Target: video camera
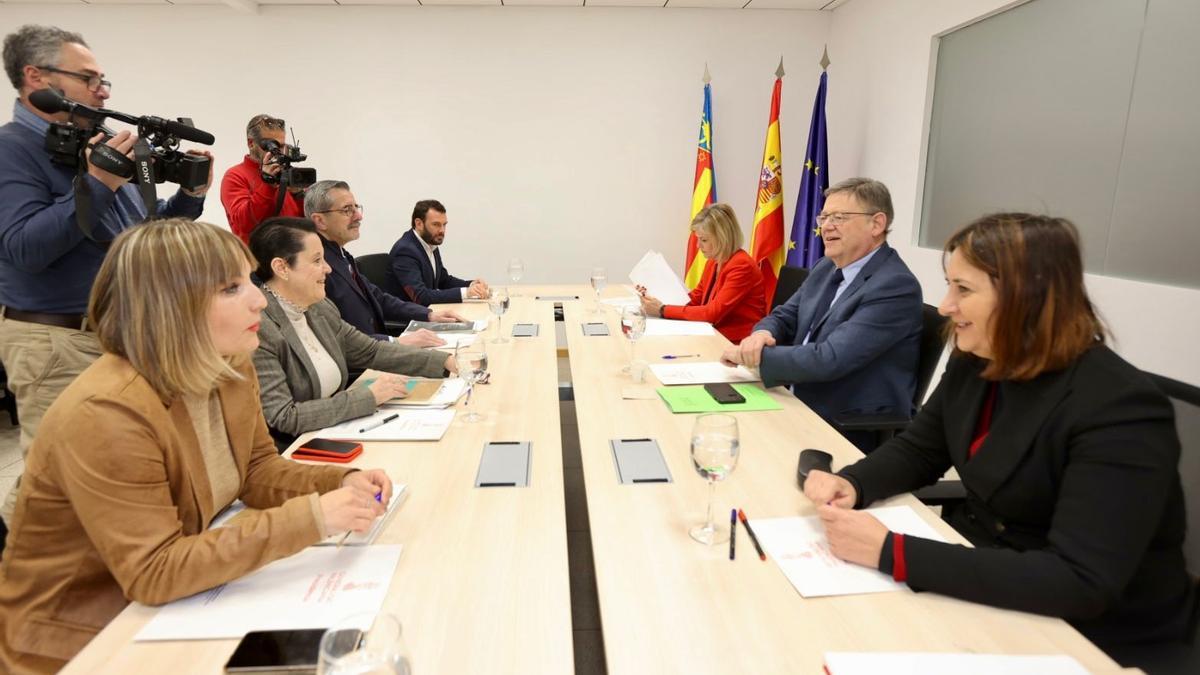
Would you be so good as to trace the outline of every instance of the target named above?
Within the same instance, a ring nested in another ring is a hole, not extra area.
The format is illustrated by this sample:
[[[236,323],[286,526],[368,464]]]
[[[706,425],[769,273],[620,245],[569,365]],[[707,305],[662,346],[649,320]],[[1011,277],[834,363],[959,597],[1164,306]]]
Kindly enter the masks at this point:
[[[272,155],[269,163],[281,165],[282,169],[276,176],[263,172],[262,179],[269,184],[276,184],[287,187],[304,189],[312,185],[317,181],[316,169],[291,166],[295,162],[302,162],[307,159],[307,155],[303,154],[298,145],[283,146],[278,142],[272,139],[261,139],[258,143],[259,147]]]

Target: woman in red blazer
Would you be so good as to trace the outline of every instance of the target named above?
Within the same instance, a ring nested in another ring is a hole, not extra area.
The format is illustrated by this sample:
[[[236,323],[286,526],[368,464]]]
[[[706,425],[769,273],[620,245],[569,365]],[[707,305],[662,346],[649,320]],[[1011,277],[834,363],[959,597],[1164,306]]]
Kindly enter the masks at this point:
[[[708,259],[700,283],[691,291],[688,305],[665,305],[658,299],[645,294],[645,289],[640,287],[642,308],[646,315],[671,319],[709,322],[730,341],[736,344],[751,333],[753,326],[766,315],[766,309],[762,274],[750,256],[742,249],[743,235],[732,208],[723,202],[703,208],[692,221],[691,228],[696,234],[699,250]]]

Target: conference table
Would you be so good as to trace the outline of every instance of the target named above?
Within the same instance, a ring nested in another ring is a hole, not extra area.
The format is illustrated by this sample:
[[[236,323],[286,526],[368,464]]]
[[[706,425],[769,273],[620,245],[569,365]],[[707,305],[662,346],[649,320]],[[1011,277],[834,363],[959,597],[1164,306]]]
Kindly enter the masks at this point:
[[[574,671],[559,410],[555,305],[560,306],[574,397],[606,664],[609,673],[819,673],[827,651],[911,651],[1071,655],[1093,673],[1127,672],[1062,620],[988,607],[928,593],[898,592],[814,598],[800,597],[776,564],[759,560],[742,530],[736,560],[729,561],[727,545],[705,546],[692,540],[686,530],[704,519],[708,485],[692,468],[689,439],[695,415],[674,414],[659,400],[623,396],[651,392],[659,384],[649,372],[642,384],[621,370],[631,357],[616,308],[596,303],[591,289],[581,285],[512,287],[511,307],[503,318],[507,344],[488,344],[490,383],[478,386],[470,406],[486,416],[472,425],[457,418],[440,442],[370,442],[353,467],[381,467],[409,487],[410,495],[378,540],[405,546],[383,608],[400,618],[414,673],[568,673]],[[716,487],[716,515],[740,507],[752,519],[815,514],[814,508],[795,485],[799,450],[816,447],[833,454],[835,470],[862,454],[783,387],[767,391],[782,410],[734,413],[740,429],[741,451],[737,468]],[[133,672],[220,673],[237,640],[137,642],[132,638],[157,609],[134,604],[127,608],[66,667],[65,673]],[[521,488],[474,488],[474,477],[486,441],[531,441],[531,485]],[[652,438],[660,445],[672,483],[619,484],[609,441],[624,438]],[[643,337],[636,346],[639,358],[657,364],[665,354],[700,354],[699,361],[716,360],[728,341],[717,334],[704,336]],[[908,505],[950,542],[966,541],[910,494],[888,500],[887,505]],[[449,305],[470,319],[489,316],[486,303]],[[512,338],[512,324],[538,323],[538,337]],[[585,336],[581,323],[607,323],[609,336]],[[482,337],[496,337],[495,323]],[[608,297],[629,292],[612,287]]]

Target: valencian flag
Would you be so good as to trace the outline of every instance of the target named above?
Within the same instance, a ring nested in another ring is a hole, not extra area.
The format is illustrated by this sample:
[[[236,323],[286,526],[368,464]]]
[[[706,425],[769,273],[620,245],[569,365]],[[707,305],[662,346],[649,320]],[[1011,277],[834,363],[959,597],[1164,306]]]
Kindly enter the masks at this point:
[[[751,239],[751,256],[759,265],[763,275],[767,306],[771,306],[780,269],[784,259],[784,226],[779,115],[783,72],[782,58],[776,74],[771,102],[769,122],[764,150],[762,167],[759,176],[756,208]]]
[[[704,79],[704,89],[703,104],[698,143],[690,222],[700,210],[716,201],[715,170],[712,153],[712,121],[710,76],[706,65]],[[685,267],[685,283],[688,289],[693,289],[699,284],[707,259],[698,249],[696,234],[689,229]]]
[[[820,236],[816,217],[824,207],[824,192],[828,187],[828,163],[825,105],[827,86],[827,73],[823,71],[820,78],[812,115],[801,182],[789,241],[786,261],[789,266],[811,268],[824,254],[823,242]],[[822,65],[828,65],[827,54],[822,59]]]

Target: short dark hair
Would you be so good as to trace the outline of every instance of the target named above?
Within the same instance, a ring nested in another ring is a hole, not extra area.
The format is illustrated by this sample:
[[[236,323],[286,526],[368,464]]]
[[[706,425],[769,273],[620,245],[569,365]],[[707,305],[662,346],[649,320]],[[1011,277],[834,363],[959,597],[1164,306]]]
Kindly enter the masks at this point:
[[[39,67],[58,65],[63,44],[74,43],[85,47],[89,46],[79,33],[67,31],[53,26],[25,25],[6,36],[3,45],[3,60],[5,71],[15,89],[20,90],[23,84],[23,68],[28,65]]]
[[[990,337],[993,357],[981,375],[991,380],[1029,380],[1043,373],[1064,369],[1089,349],[1105,342],[1105,329],[1087,294],[1083,274],[1082,256],[1077,228],[1067,219],[1024,213],[998,213],[981,217],[951,236],[944,248],[945,257],[958,250],[968,264],[988,274],[997,293]]]
[[[310,219],[293,217],[272,217],[261,222],[251,233],[249,245],[251,251],[258,263],[256,274],[263,283],[274,277],[270,262],[277,257],[285,260],[289,267],[294,267],[298,253],[303,249],[304,234],[317,232],[315,225]]]
[[[433,199],[419,201],[415,204],[410,221],[410,229],[416,226],[413,221],[417,219],[424,221],[429,210],[433,210],[444,214],[448,211],[440,201]]]

